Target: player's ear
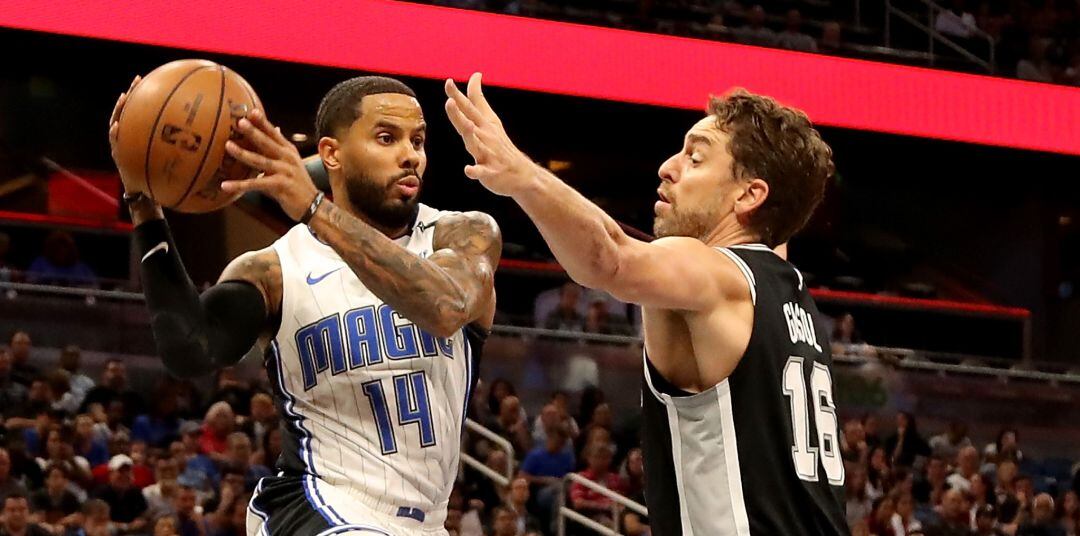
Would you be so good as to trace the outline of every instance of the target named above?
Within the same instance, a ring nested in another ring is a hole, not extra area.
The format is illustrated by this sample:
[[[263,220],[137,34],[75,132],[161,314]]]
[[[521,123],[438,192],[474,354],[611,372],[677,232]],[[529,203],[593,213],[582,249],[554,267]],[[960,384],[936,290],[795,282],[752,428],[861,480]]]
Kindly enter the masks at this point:
[[[747,217],[761,206],[765,201],[769,193],[769,186],[764,180],[757,178],[753,178],[742,185],[742,190],[735,202],[735,212],[738,217]]]
[[[327,137],[321,137],[318,143],[318,152],[325,166],[329,170],[341,168],[340,160],[338,158],[338,151],[340,147],[339,143],[335,138]]]

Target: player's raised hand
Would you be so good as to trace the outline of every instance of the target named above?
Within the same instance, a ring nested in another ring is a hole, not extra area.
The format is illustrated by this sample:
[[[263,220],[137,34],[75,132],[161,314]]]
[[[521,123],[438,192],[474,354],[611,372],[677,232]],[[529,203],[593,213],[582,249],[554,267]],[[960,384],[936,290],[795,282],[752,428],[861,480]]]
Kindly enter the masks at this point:
[[[474,73],[469,80],[466,95],[460,91],[452,79],[446,80],[445,89],[448,99],[445,106],[449,119],[463,140],[467,149],[476,163],[465,167],[465,175],[479,181],[492,192],[501,195],[512,196],[528,186],[533,178],[537,176],[537,165],[515,146],[506,133],[501,121],[489,105],[482,91],[481,73]]]
[[[259,191],[274,198],[290,218],[298,221],[308,209],[318,191],[309,175],[296,147],[285,138],[280,131],[271,124],[261,110],[254,109],[238,122],[239,130],[250,149],[245,148],[231,140],[226,143],[226,149],[231,157],[262,173],[254,179],[221,182],[221,189],[228,193]]]

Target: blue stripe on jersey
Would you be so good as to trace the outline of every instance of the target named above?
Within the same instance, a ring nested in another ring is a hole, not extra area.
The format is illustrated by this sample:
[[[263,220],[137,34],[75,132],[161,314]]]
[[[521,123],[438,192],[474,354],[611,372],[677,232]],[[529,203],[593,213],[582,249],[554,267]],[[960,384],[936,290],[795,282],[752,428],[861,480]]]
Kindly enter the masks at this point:
[[[253,513],[262,520],[262,524],[260,532],[263,536],[269,536],[268,527],[268,515],[255,505],[255,500],[262,490],[262,488],[265,478],[265,477],[259,480],[255,489],[249,501],[248,508]]]
[[[305,465],[306,472],[310,475],[303,478],[305,495],[308,501],[324,518],[327,522],[336,525],[345,523],[344,519],[331,507],[324,500],[314,483],[314,478],[318,478],[313,459],[313,453],[310,446],[312,434],[303,425],[304,417],[294,411],[295,403],[295,398],[288,390],[284,381],[284,369],[278,344],[275,339],[271,344],[276,364],[278,386],[285,400],[283,408],[300,432],[301,438],[300,444],[301,452],[300,458]]]
[[[469,405],[471,400],[471,394],[473,386],[473,381],[472,368],[473,364],[471,347],[468,336],[465,333],[464,327],[461,332],[462,336],[463,344],[465,351],[466,387],[465,398],[461,422],[462,430],[462,435],[464,432],[465,422]]]

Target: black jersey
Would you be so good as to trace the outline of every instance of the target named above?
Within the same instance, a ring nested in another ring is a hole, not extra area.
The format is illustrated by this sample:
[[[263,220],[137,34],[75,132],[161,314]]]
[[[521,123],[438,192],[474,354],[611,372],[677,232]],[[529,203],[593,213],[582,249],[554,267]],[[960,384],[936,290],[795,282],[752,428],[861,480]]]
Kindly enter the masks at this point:
[[[732,375],[711,389],[693,395],[676,389],[659,374],[645,354],[643,389],[643,445],[646,476],[646,496],[653,536],[756,536],[849,535],[842,506],[844,475],[831,374],[832,359],[823,322],[798,270],[763,245],[751,244],[717,250],[737,264],[748,281],[754,305],[753,331],[747,348]],[[701,358],[708,358],[706,349],[695,349]]]

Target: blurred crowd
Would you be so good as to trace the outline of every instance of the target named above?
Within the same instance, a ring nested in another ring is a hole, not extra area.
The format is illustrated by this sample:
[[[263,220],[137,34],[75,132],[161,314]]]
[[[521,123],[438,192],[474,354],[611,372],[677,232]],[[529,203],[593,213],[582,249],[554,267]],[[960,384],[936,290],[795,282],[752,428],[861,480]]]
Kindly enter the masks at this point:
[[[564,0],[423,0],[429,3],[625,28],[705,38],[806,52],[842,55],[889,60],[888,54],[870,54],[885,41],[881,23],[881,3],[824,1],[794,1],[754,4],[731,0],[591,0],[587,2],[568,2]],[[963,0],[938,0],[941,11],[934,11],[933,28],[949,40],[979,57],[988,58],[989,41],[996,47],[995,74],[1035,81],[1080,86],[1080,6],[1073,0],[979,0],[968,3]],[[914,3],[893,2],[920,21],[925,19],[926,6]],[[938,67],[951,64],[940,59],[961,59],[943,45],[938,47]],[[813,18],[804,18],[804,11],[813,11]],[[894,61],[899,61],[907,56],[897,55]],[[953,61],[958,68],[963,62]]]
[[[265,375],[243,375],[232,369],[220,370],[207,393],[159,371],[152,393],[133,390],[124,360],[108,359],[93,378],[84,373],[80,348],[64,347],[54,365],[36,358],[31,333],[16,331],[0,349],[0,535],[146,535],[220,536],[245,534],[246,505],[259,479],[271,474],[282,447],[278,415]],[[1077,535],[1080,528],[1080,480],[1070,460],[1034,460],[1025,456],[1017,429],[1002,429],[996,440],[981,448],[973,443],[963,422],[953,422],[941,434],[923,435],[912,415],[901,412],[887,428],[876,414],[843,420],[840,447],[846,464],[845,511],[854,535]],[[479,434],[467,434],[462,449],[495,473],[511,477],[505,486],[465,463],[449,501],[447,529],[456,536],[536,536],[556,533],[560,504],[629,536],[650,535],[649,518],[619,505],[601,492],[568,478],[572,473],[644,505],[644,478],[638,411],[616,412],[601,389],[591,386],[551,393],[540,407],[528,412],[514,384],[504,379],[482,380],[471,403],[470,416],[510,444],[510,451]],[[834,331],[850,343],[859,341],[852,317],[841,317]],[[589,534],[577,523],[567,522],[568,534]],[[558,297],[577,292],[562,286]]]

